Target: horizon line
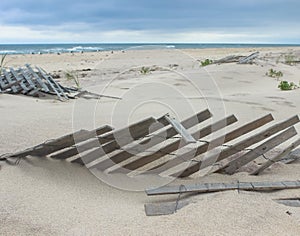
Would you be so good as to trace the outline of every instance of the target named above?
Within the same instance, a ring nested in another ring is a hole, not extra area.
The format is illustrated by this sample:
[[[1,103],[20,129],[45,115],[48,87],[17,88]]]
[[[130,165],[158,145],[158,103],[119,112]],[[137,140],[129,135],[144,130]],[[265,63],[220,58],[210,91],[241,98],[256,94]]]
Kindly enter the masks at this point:
[[[200,44],[220,45],[229,45],[233,44],[248,45],[291,45],[300,46],[300,43],[286,43],[280,42],[282,43],[266,42],[217,42],[170,42],[27,42],[23,43],[0,43],[0,45],[21,45],[40,44],[142,44],[155,45],[162,44],[160,45],[167,44],[197,44],[202,45]]]

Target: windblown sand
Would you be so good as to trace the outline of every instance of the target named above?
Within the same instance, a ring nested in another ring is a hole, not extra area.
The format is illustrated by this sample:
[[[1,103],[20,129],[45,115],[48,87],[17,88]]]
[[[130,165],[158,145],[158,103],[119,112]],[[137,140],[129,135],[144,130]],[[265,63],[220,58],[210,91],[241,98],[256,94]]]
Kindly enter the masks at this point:
[[[26,55],[12,55],[7,57],[7,66],[19,67],[27,63],[44,68],[48,72],[61,75],[60,82],[68,86],[74,85],[73,81],[67,81],[65,77],[67,71],[79,77],[81,86],[91,91],[103,94],[122,97],[123,100],[104,98],[97,101],[80,99],[64,102],[22,96],[0,94],[0,143],[0,154],[15,152],[82,128],[91,129],[107,124],[120,128],[128,124],[150,116],[158,117],[169,112],[175,115],[181,120],[209,107],[215,115],[216,120],[235,113],[239,121],[234,127],[239,126],[272,112],[276,121],[284,120],[294,115],[299,115],[300,105],[299,89],[288,91],[282,91],[277,88],[279,81],[264,74],[271,68],[283,72],[283,79],[299,84],[300,65],[284,65],[284,55],[292,53],[299,56],[300,48],[248,48],[239,49],[159,50],[140,50],[120,52],[104,52],[76,54]],[[84,167],[63,161],[54,161],[47,158],[28,157],[15,167],[0,161],[0,235],[300,235],[300,209],[278,204],[272,200],[279,198],[300,197],[300,190],[287,190],[268,193],[257,193],[230,191],[219,193],[198,195],[192,198],[194,202],[172,215],[156,217],[146,217],[143,203],[158,202],[163,199],[176,200],[177,196],[165,197],[147,197],[144,192],[121,191],[100,181]],[[189,179],[177,180],[171,184],[203,182],[262,181],[300,180],[299,162],[289,165],[275,164],[261,175],[254,177],[244,171],[230,176],[218,174],[202,177],[196,174]],[[208,66],[200,69],[198,60],[217,59],[234,54],[248,55],[256,51],[260,51],[260,59],[254,65],[239,65],[235,63]],[[140,73],[141,66],[148,66],[154,69],[151,73],[144,75]],[[279,147],[279,149],[290,143],[292,139]],[[300,131],[300,126],[296,124],[296,130]]]

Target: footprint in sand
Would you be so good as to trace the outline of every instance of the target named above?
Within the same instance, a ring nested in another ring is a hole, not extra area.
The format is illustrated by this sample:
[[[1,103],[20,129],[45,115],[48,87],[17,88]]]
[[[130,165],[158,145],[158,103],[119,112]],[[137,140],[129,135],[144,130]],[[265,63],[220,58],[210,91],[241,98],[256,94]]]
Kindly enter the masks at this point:
[[[229,95],[234,97],[237,96],[244,96],[242,97],[250,95],[249,93],[237,93],[235,94]]]
[[[286,99],[282,97],[270,96],[266,96],[265,98],[273,99],[278,100],[284,100]]]
[[[293,108],[297,107],[291,102],[285,101],[270,101],[272,102],[276,104],[276,105],[283,106],[283,107],[286,106]]]
[[[241,83],[252,84],[252,82],[250,81],[246,81],[240,80],[237,82]]]
[[[232,77],[223,76],[222,79],[230,80],[234,80],[233,79]]]
[[[185,84],[181,83],[175,83],[174,86],[187,86]]]

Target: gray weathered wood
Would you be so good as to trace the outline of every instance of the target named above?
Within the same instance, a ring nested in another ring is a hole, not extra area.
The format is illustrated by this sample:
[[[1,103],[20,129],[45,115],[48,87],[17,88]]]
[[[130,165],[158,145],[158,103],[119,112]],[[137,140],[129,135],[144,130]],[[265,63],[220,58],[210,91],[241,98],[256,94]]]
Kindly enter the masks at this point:
[[[26,66],[28,70],[31,74],[36,80],[41,87],[42,89],[42,91],[46,92],[50,92],[49,88],[47,86],[42,80],[36,72],[34,72],[34,71],[30,66],[29,64],[24,65]]]
[[[3,69],[2,71],[6,78],[6,79],[10,85],[11,84],[14,84],[14,82],[11,76],[6,70],[7,69]],[[19,86],[13,85],[11,87],[11,88],[14,94],[15,93],[19,93],[20,90],[22,90]],[[21,81],[20,82],[21,84]]]
[[[28,95],[36,97],[42,97],[42,95],[41,88],[36,88],[38,89],[35,89],[29,92]],[[45,96],[44,93],[43,95]]]
[[[236,190],[259,191],[268,191],[288,189],[296,189],[300,188],[300,181],[283,181],[279,182],[247,182],[225,183],[209,183],[201,184],[203,183],[187,185],[170,186],[166,186],[154,189],[150,189],[144,190],[148,196],[159,195],[173,194],[186,193],[202,193],[215,192],[229,190]]]
[[[170,127],[165,130],[162,130],[162,131],[155,134],[151,137],[143,140],[139,143],[119,153],[118,154],[107,159],[102,162],[98,163],[94,166],[91,166],[91,168],[96,168],[102,170],[104,170],[112,166],[128,159],[133,156],[137,153],[140,153],[172,137],[177,134],[176,130],[172,127]],[[193,116],[188,118],[181,122],[184,127],[188,129],[196,125],[197,124],[202,122],[206,120],[211,117],[211,114],[208,109]]]
[[[144,156],[132,162],[113,171],[114,172],[128,173],[131,171],[139,168],[154,161],[155,161],[164,156],[168,153],[172,153],[174,151],[184,147],[189,144],[180,141],[182,141],[183,140],[178,140],[176,141],[171,143],[160,149],[152,154]],[[198,139],[200,139],[209,135],[236,122],[237,122],[237,118],[233,115],[232,115],[213,124],[198,130],[192,134],[193,138]]]
[[[83,152],[87,150],[92,149],[100,145],[102,145],[110,142],[115,139],[114,138],[111,133],[106,133],[108,134],[101,135],[95,138],[92,138],[86,141],[81,143],[77,143],[76,146],[72,146],[57,153],[51,154],[50,157],[56,159],[66,159],[74,156],[78,154],[78,150],[80,150],[80,152]],[[82,160],[81,159],[79,156],[78,159]],[[75,163],[77,159],[75,159],[74,161]]]
[[[240,59],[238,63],[240,64],[244,64],[248,63],[253,60],[259,56],[259,52],[254,52],[256,53],[253,53],[250,55],[244,58]]]
[[[276,124],[270,127],[265,130],[258,133],[235,144],[228,148],[221,151],[217,156],[214,154],[210,156],[206,157],[204,161],[200,161],[199,163],[191,164],[190,167],[183,171],[174,174],[174,176],[185,177],[189,176],[194,173],[200,170],[212,165],[233,155],[267,138],[289,127],[298,123],[299,121],[299,116],[295,116],[282,122]],[[212,173],[218,171],[224,167],[222,166],[214,169]],[[255,120],[254,123],[258,123]]]
[[[17,72],[12,68],[10,68],[10,71],[13,76],[14,76],[16,81],[20,81],[19,85],[20,85],[24,92],[25,93],[29,92],[32,89],[29,85],[29,88],[26,86],[24,78],[17,73],[19,72]]]
[[[94,137],[98,135],[104,134],[108,132],[112,131],[112,127],[107,125],[98,128],[90,131],[84,130],[76,132],[72,134],[67,135],[55,140],[49,144],[48,142],[46,146],[47,147],[44,147],[40,154],[41,155],[47,155],[60,150],[66,148]]]
[[[82,91],[81,91],[76,94],[75,97],[82,97],[86,99],[95,99],[106,98],[110,98],[115,99],[122,100],[122,98],[114,96],[111,96],[99,94],[90,92],[86,90]]]
[[[285,131],[279,134],[267,141],[247,153],[236,159],[231,161],[226,165],[229,166],[225,168],[225,172],[229,174],[233,174],[243,166],[249,163],[270,150],[286,141],[296,135],[297,135],[297,131],[293,126]]]
[[[95,149],[89,153],[81,156],[87,162],[94,160],[94,157],[98,158],[119,148],[130,143],[135,140],[139,139],[149,134],[150,131],[154,132],[161,128],[161,125],[169,125],[163,116],[157,120],[152,117],[143,120],[138,122],[129,126],[130,127],[123,128],[114,132],[113,133],[98,137],[82,144],[79,144],[75,147],[73,149],[67,150],[52,156],[53,158],[62,159],[68,158],[77,154],[79,149],[80,153],[81,152],[97,147],[101,144],[106,144],[96,149]],[[75,162],[78,160],[75,159],[71,162]],[[117,140],[114,139],[117,138]]]
[[[36,67],[36,68],[44,79],[48,81],[49,84],[50,82],[50,85],[54,90],[57,94],[59,94],[60,98],[61,96],[65,99],[68,100],[68,98],[64,92],[59,84],[53,79],[51,75],[47,74],[44,70],[38,67]]]
[[[281,162],[286,163],[284,164],[289,164],[295,162],[296,160],[300,160],[300,148],[299,148],[295,150],[294,150],[281,160]]]
[[[74,137],[77,142],[82,141],[95,136],[97,132],[107,132],[113,129],[109,126],[104,126],[92,131],[82,130],[81,130],[71,134],[65,135],[56,139],[51,140],[47,141],[46,142],[16,153],[9,155],[9,157],[21,158],[29,155],[38,156],[44,156],[59,150],[75,144]]]
[[[211,141],[210,142],[192,149],[189,151],[183,154],[179,155],[175,158],[168,162],[160,165],[152,169],[158,169],[154,171],[156,172],[161,172],[172,167],[174,167],[184,162],[185,161],[189,161],[196,157],[197,156],[206,152],[222,145],[227,142],[231,141],[260,127],[273,120],[273,118],[271,114],[270,114],[251,122],[241,127],[237,128],[230,132]],[[177,174],[182,177],[182,171],[179,172],[181,173],[177,173],[173,176],[178,176]]]
[[[181,135],[182,139],[186,142],[184,143],[196,143],[196,141],[192,135],[185,129],[186,128],[179,123],[175,118],[172,118],[168,115],[165,116],[166,119],[173,127],[177,132],[177,133]]]
[[[17,80],[14,81],[13,80],[11,84],[3,84],[2,89],[5,90],[9,89],[13,86],[18,85],[19,87],[19,84],[23,81]]]
[[[191,202],[187,200],[181,200],[177,202],[175,201],[171,202],[153,203],[148,203],[144,205],[145,209],[145,212],[147,216],[157,216],[174,214],[177,210],[181,209],[186,206]]]
[[[47,83],[55,94],[56,94],[59,100],[64,101],[64,98],[66,98],[66,95],[64,93],[60,93],[62,92],[58,90],[56,85],[48,76],[44,75],[42,71],[38,68],[37,68],[39,72],[47,82]]]
[[[38,89],[30,77],[29,75],[28,77],[28,73],[26,73],[21,67],[20,72],[20,73],[25,79],[32,89],[36,90]]]
[[[288,198],[286,199],[277,199],[275,200],[277,203],[292,207],[300,207],[300,198]],[[154,212],[153,210],[155,209],[151,210]]]
[[[9,85],[7,84],[9,83],[6,83],[6,80],[4,75],[0,74],[0,87],[3,91],[4,90],[10,87]],[[8,87],[6,87],[7,85],[8,85]]]
[[[218,64],[227,63],[238,62],[241,58],[245,58],[243,56],[235,55],[230,55],[228,56],[227,56],[223,58],[216,60],[213,61],[214,64]]]
[[[250,174],[255,175],[257,175],[261,173],[261,172],[269,167],[276,162],[280,161],[283,157],[287,156],[290,152],[298,146],[300,145],[300,139],[298,139],[286,148],[281,152],[272,158],[270,158],[264,163],[254,171]]]
[[[78,151],[83,152],[93,148],[98,148],[91,152],[80,157],[87,163],[91,161],[94,155],[98,158],[106,154],[106,152],[110,152],[135,140],[143,137],[149,134],[149,128],[159,129],[161,126],[156,125],[157,121],[152,117],[137,122],[133,124],[128,127],[117,130],[109,134],[92,139],[82,144],[78,144],[75,148],[74,146],[73,149],[67,150],[52,156],[51,157],[58,159],[65,159],[78,154]],[[157,119],[163,123],[164,119],[162,118]],[[106,144],[100,147],[98,146],[103,144]],[[117,138],[117,141],[114,139]]]

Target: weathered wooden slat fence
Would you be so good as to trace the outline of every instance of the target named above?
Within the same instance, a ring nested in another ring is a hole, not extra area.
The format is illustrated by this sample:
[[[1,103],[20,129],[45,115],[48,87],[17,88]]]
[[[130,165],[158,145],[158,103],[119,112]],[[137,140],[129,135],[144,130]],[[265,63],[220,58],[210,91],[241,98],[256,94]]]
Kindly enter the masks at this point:
[[[83,130],[46,142],[11,155],[8,157],[43,156],[48,156],[52,158],[85,164],[90,169],[104,171],[111,174],[116,173],[128,174],[134,171],[140,173],[160,175],[166,171],[175,170],[168,176],[187,177],[205,168],[210,167],[212,172],[221,171],[232,174],[244,166],[298,134],[293,126],[299,122],[299,117],[295,116],[271,126],[261,131],[262,127],[273,120],[271,113],[232,130],[212,140],[202,140],[217,132],[229,128],[231,124],[237,122],[237,118],[233,115],[212,123],[212,115],[209,110],[204,110],[180,122],[170,122],[170,117],[165,115],[157,119],[150,117],[124,128],[116,130],[109,126],[104,126],[91,131]],[[285,149],[279,154],[272,158],[267,159],[265,163],[252,174],[257,174],[275,162],[281,159],[300,144],[299,139]],[[254,134],[243,139],[242,137],[250,132]],[[239,138],[240,141],[230,144],[227,143]],[[240,156],[232,159],[238,152],[243,152]],[[204,121],[211,124],[203,126]],[[260,132],[254,132],[259,128]],[[184,130],[182,133],[178,128]],[[189,141],[196,140],[196,143]],[[193,132],[188,131],[193,128]]]
[[[55,81],[49,73],[48,75],[45,71],[38,67],[33,68],[27,64],[25,66],[17,69],[11,68],[6,68],[2,69],[2,73],[0,77],[0,89],[3,93],[18,94],[22,94],[30,96],[41,97],[46,95],[54,96],[58,99],[62,101],[68,100],[69,96],[67,95],[74,91],[68,88],[64,88]]]
[[[23,94],[29,96],[38,97],[42,97],[49,96],[57,99],[61,101],[65,101],[70,98],[74,98],[81,97],[91,99],[98,99],[104,97],[116,99],[122,99],[117,97],[111,96],[102,95],[94,93],[91,93],[85,90],[79,90],[75,88],[71,88],[65,87],[58,83],[49,73],[45,72],[42,68],[38,67],[34,68],[27,64],[25,66],[17,69],[11,68],[2,68],[0,75],[0,93],[17,94]]]
[[[239,182],[239,181],[232,183],[209,183],[183,184],[175,186],[164,186],[159,188],[149,189],[144,190],[148,196],[172,195],[179,194],[175,199],[166,201],[166,200],[159,202],[148,203],[144,204],[146,216],[153,216],[168,215],[173,214],[178,210],[186,206],[191,203],[196,202],[191,198],[198,194],[220,192],[232,190],[245,191],[262,191],[266,192],[282,190],[289,189],[300,189],[300,180],[294,181],[266,182]],[[300,206],[300,202],[298,198],[293,199],[277,199],[276,202],[290,206],[298,207]]]
[[[154,189],[149,189],[145,191],[148,196],[157,195],[175,194],[184,193],[206,193],[222,191],[231,190],[235,190],[258,191],[268,191],[286,189],[295,189],[300,188],[300,181],[284,181],[280,182],[246,182],[224,183],[210,183],[185,185],[171,186],[166,186]]]

